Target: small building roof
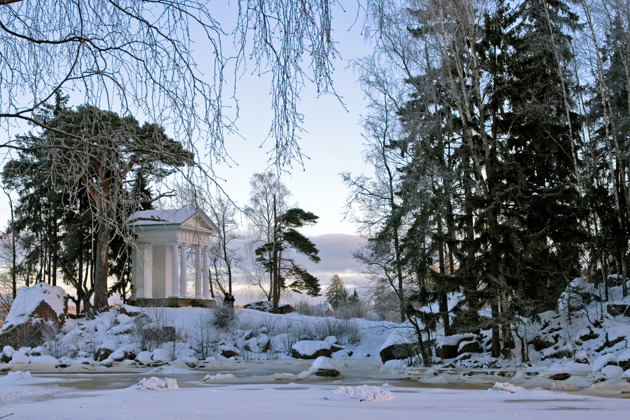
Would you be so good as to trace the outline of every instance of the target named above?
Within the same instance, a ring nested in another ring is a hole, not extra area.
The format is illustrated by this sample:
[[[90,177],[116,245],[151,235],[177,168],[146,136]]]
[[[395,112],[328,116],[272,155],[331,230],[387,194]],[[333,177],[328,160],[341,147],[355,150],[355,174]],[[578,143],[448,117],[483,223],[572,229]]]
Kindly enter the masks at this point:
[[[134,212],[128,219],[128,223],[133,227],[139,227],[160,226],[173,225],[177,226],[182,225],[197,215],[200,215],[208,224],[211,229],[215,231],[218,231],[217,227],[207,215],[203,211],[196,209],[168,209],[166,210],[147,210]]]

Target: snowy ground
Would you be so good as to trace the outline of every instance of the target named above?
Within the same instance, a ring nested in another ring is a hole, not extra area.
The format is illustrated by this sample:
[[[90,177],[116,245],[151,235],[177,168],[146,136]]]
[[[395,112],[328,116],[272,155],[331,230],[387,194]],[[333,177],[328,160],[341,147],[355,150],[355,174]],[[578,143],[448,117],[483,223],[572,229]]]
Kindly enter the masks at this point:
[[[324,418],[349,420],[358,419],[364,420],[389,418],[464,419],[495,419],[532,418],[561,420],[566,419],[625,419],[630,411],[630,399],[618,398],[607,398],[542,390],[527,390],[508,383],[499,383],[484,390],[468,390],[441,388],[423,388],[392,386],[388,384],[345,386],[334,383],[306,384],[280,381],[274,384],[233,384],[229,374],[212,376],[220,378],[215,382],[204,382],[200,375],[196,384],[188,383],[185,388],[167,375],[138,377],[135,384],[114,389],[93,391],[80,389],[73,379],[52,378],[21,372],[14,372],[0,378],[0,418],[31,419],[53,418],[58,419],[224,419],[249,419],[266,420],[289,419],[320,420]]]
[[[605,313],[601,299],[589,298],[596,293],[585,285],[582,293],[569,297],[570,304],[585,302],[570,312],[561,306],[515,326],[515,331],[527,339],[528,363],[520,363],[519,345],[510,359],[492,359],[488,353],[488,330],[475,337],[485,352],[463,354],[454,359],[436,360],[430,369],[408,360],[381,362],[379,352],[390,342],[404,338],[409,326],[360,319],[340,320],[294,314],[276,315],[238,308],[226,327],[217,328],[220,311],[197,308],[117,308],[91,319],[71,319],[42,346],[34,348],[1,348],[0,379],[0,419],[233,419],[254,418],[258,420],[300,419],[365,420],[403,415],[424,419],[573,419],[626,419],[630,410],[630,369],[626,367],[630,360],[630,317]],[[291,357],[292,349],[312,350],[333,345],[337,348],[329,359],[304,360]],[[4,326],[17,322],[42,297],[26,295],[26,302],[15,305]],[[173,338],[159,343],[151,333],[171,329]],[[335,378],[316,376],[316,369],[336,369],[340,374]],[[622,299],[614,289],[612,299],[625,308],[630,305],[630,298]],[[51,299],[56,295],[46,290],[43,295]]]

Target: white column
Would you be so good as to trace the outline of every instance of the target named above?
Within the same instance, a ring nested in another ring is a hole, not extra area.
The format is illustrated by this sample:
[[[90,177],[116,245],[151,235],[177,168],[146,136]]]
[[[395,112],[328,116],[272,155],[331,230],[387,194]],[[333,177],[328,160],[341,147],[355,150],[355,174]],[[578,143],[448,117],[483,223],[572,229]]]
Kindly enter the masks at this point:
[[[187,297],[187,280],[186,276],[187,272],[186,267],[187,269],[186,258],[186,244],[182,243],[180,246],[180,276],[179,282],[180,288],[180,292],[179,296],[183,298]]]
[[[152,289],[153,281],[153,247],[151,243],[145,243],[143,249],[143,261],[144,271],[143,275],[144,279],[144,290],[143,297],[148,298],[153,298],[153,293]]]
[[[194,245],[195,257],[195,297],[199,299],[202,295],[201,274],[200,249],[200,245]]]
[[[172,273],[172,287],[171,296],[175,297],[179,296],[179,265],[178,242],[172,242],[171,245],[172,263],[171,261]]]
[[[133,266],[133,271],[132,282],[135,289],[135,297],[140,298],[144,297],[144,243],[137,243],[132,252]]]
[[[203,299],[209,299],[210,295],[209,294],[209,257],[208,255],[209,249],[206,245],[202,248],[203,250],[203,277],[202,275],[203,283]]]

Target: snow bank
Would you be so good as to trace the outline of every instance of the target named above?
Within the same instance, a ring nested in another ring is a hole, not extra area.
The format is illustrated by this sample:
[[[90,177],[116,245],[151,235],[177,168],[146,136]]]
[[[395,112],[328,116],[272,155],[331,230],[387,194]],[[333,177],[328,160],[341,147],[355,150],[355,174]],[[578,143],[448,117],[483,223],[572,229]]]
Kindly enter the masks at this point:
[[[383,388],[373,386],[363,385],[364,386],[352,387],[351,386],[345,387],[341,387],[324,397],[325,400],[338,401],[356,401],[360,402],[381,401],[385,401],[394,399],[394,395],[390,391],[381,389]]]
[[[506,382],[502,383],[497,382],[493,387],[488,390],[491,391],[499,391],[511,393],[524,392],[526,392],[526,389],[522,387],[511,384]]]
[[[218,373],[215,375],[207,375],[203,378],[202,382],[213,383],[226,382],[233,381],[236,377],[232,374],[224,374]]]
[[[179,389],[176,379],[166,378],[163,379],[155,377],[150,377],[149,379],[143,378],[138,384],[134,386],[136,390],[137,389],[142,391],[153,390],[174,390]]]

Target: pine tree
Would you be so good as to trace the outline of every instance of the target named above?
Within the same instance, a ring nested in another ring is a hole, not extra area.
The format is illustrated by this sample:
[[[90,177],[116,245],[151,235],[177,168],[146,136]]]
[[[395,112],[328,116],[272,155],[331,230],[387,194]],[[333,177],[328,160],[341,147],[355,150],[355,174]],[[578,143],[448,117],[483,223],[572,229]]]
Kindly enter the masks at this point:
[[[327,289],[326,296],[326,301],[336,310],[340,307],[348,304],[350,297],[346,289],[343,281],[338,275],[334,275],[331,280],[330,284]]]
[[[305,290],[309,296],[318,296],[320,291],[319,280],[305,269],[297,264],[294,259],[286,252],[294,251],[305,256],[312,262],[319,262],[318,250],[312,241],[296,230],[302,227],[316,223],[318,216],[298,208],[292,208],[280,215],[276,215],[274,210],[274,226],[272,234],[273,240],[262,245],[255,250],[256,260],[270,275],[272,279],[272,297],[274,312],[278,311],[280,297],[282,290],[289,290],[300,293]]]

